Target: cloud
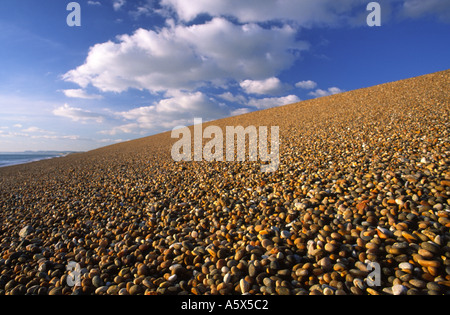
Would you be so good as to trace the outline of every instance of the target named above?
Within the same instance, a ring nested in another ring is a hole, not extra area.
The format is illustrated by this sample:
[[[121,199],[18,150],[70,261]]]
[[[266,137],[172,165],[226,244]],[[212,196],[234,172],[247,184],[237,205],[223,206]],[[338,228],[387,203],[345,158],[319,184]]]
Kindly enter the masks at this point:
[[[288,0],[217,0],[213,1],[207,0],[162,0],[161,4],[169,8],[175,12],[182,21],[188,22],[194,20],[199,14],[207,14],[214,17],[221,16],[234,16],[240,23],[275,21],[291,21],[301,26],[326,25],[334,25],[339,24],[351,17],[351,13],[354,8],[361,7],[364,11],[366,4],[358,0],[318,0],[310,1]]]
[[[142,16],[148,17],[154,14],[158,14],[166,16],[169,16],[162,12],[162,9],[158,9],[156,4],[156,0],[142,0],[140,1],[135,1],[134,4],[136,4],[135,7],[128,12],[132,17],[136,19]]]
[[[123,92],[131,88],[155,92],[166,91],[172,89],[184,89],[193,90],[207,84],[220,85],[232,80],[239,82],[244,79],[258,80],[274,76],[291,66],[298,57],[299,52],[308,48],[308,44],[296,40],[296,29],[290,26],[264,28],[256,24],[236,25],[223,18],[215,18],[205,24],[188,26],[171,24],[156,31],[139,29],[133,35],[122,35],[117,37],[117,42],[110,41],[96,45],[91,48],[84,64],[68,72],[63,76],[64,80],[75,83],[84,88],[91,84],[102,91]]]
[[[22,132],[33,133],[54,133],[40,128],[38,127],[33,126],[22,130]]]
[[[121,9],[126,3],[126,0],[113,0],[113,7],[115,11],[117,11]]]
[[[309,93],[309,95],[316,97],[321,97],[338,94],[344,92],[344,90],[342,90],[336,87],[332,87],[327,90],[319,89]]]
[[[10,132],[4,133],[0,131],[2,138],[16,138],[18,137],[23,138],[27,138],[36,140],[36,139],[59,140],[81,140],[82,138],[76,135],[57,135],[57,133],[52,131],[45,130],[35,126],[34,126],[21,130],[21,132]]]
[[[247,94],[261,94],[270,95],[277,94],[289,88],[288,86],[282,83],[277,77],[272,77],[264,80],[246,80],[241,82],[240,85],[244,90]]]
[[[429,0],[425,1],[421,0],[405,0],[402,9],[402,13],[406,16],[412,18],[418,18],[429,15],[434,15],[438,17],[442,21],[446,22],[450,22],[450,1],[444,0]]]
[[[90,112],[90,111],[72,107],[67,104],[64,104],[64,105],[53,110],[52,113],[56,116],[67,118],[77,122],[80,121],[83,123],[85,123],[89,121],[94,121],[98,123],[102,123],[103,122],[105,118],[103,115],[96,113]]]
[[[89,4],[87,5],[100,6],[101,6],[101,3],[98,1],[93,1],[89,0],[87,3]]]
[[[129,123],[131,124],[127,124],[114,127],[112,129],[100,131],[99,133],[101,134],[114,136],[114,135],[118,134],[127,133],[127,134],[132,133],[137,133],[140,129],[139,124],[135,123]]]
[[[231,111],[230,116],[236,116],[245,114],[251,112],[252,110],[248,108],[239,108],[235,110],[233,110]]]
[[[67,90],[63,90],[63,94],[64,93],[66,97],[74,98],[89,99],[94,99],[96,100],[101,99],[104,97],[100,95],[91,94],[93,95],[87,93],[87,92],[82,89],[69,89]]]
[[[81,140],[92,140],[90,139],[83,138],[77,135],[55,135],[49,134],[51,135],[46,134],[48,135],[35,135],[29,136],[33,139],[38,139],[57,140],[70,140],[74,141]]]
[[[201,92],[192,92],[170,91],[165,99],[156,102],[149,106],[145,106],[132,109],[128,111],[116,112],[114,115],[119,119],[126,122],[126,123],[108,130],[101,131],[102,134],[116,135],[120,133],[140,133],[150,131],[156,131],[167,130],[179,125],[187,125],[192,124],[194,118],[201,118],[206,121],[224,117],[229,114],[229,108],[223,106],[214,99]]]
[[[289,96],[281,97],[277,97],[258,99],[253,98],[249,100],[248,105],[254,107],[258,109],[265,109],[273,107],[281,106],[299,102],[302,101],[295,95],[287,95]]]
[[[244,104],[247,102],[247,98],[244,96],[240,94],[238,95],[234,95],[230,92],[226,92],[219,95],[217,96],[227,101],[240,104]]]
[[[317,87],[317,83],[311,80],[307,80],[305,81],[301,81],[296,83],[295,86],[302,89],[313,89]]]

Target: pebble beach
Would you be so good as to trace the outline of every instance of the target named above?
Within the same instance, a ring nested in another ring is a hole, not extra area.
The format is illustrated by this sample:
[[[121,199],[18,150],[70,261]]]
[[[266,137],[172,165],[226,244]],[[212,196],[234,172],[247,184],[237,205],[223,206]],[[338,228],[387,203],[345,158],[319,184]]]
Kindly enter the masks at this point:
[[[450,290],[450,70],[210,122],[202,126],[280,126],[280,166],[274,173],[260,172],[261,162],[175,162],[171,157],[171,148],[175,141],[168,132],[83,153],[22,165],[0,168],[0,295],[251,295],[449,295]],[[379,284],[368,283],[370,261],[380,265]],[[71,265],[76,265],[77,283],[73,284]]]

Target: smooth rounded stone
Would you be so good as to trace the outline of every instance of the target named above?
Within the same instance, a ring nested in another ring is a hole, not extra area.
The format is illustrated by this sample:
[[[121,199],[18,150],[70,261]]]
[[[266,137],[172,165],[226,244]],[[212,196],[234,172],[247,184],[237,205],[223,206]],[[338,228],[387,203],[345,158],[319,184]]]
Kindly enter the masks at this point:
[[[359,279],[360,278],[355,278],[353,282],[353,284],[357,287],[362,290],[365,290],[367,286],[366,285],[363,280]]]
[[[421,248],[425,249],[434,254],[437,255],[440,253],[440,248],[437,244],[433,243],[430,241],[426,242],[424,242],[420,244]]]
[[[392,235],[393,235],[391,231],[383,227],[379,226],[377,226],[377,229],[380,233],[378,233],[380,237],[382,235],[385,238],[392,237]],[[381,235],[379,234],[381,233]]]
[[[399,264],[399,268],[402,270],[412,271],[414,268],[414,266],[408,262],[403,262]]]
[[[130,295],[127,290],[126,288],[122,288],[118,291],[118,295],[123,296],[125,296]]]
[[[439,284],[435,282],[428,282],[426,285],[427,289],[431,291],[441,292],[440,291],[442,290],[442,286]]]
[[[368,274],[370,272],[366,271],[365,271],[357,269],[350,269],[349,273],[355,277],[360,278],[365,278]]]
[[[52,289],[51,289],[48,294],[51,295],[62,295],[62,287],[56,287]]]
[[[250,289],[250,285],[245,279],[241,279],[239,283],[240,289],[242,294],[247,293],[248,293],[249,289]]]
[[[107,294],[110,295],[117,295],[120,289],[117,285],[114,285],[110,286],[107,290]]]
[[[169,269],[173,275],[181,276],[186,273],[186,269],[180,264],[170,265]]]
[[[409,283],[415,287],[419,289],[421,289],[425,288],[427,283],[425,281],[417,279],[413,279],[409,280]]]
[[[103,294],[107,293],[108,289],[108,286],[101,286],[97,288],[96,287],[95,294],[100,295],[98,294]]]
[[[335,252],[338,248],[339,247],[335,244],[331,243],[326,243],[324,248],[325,250],[326,251],[331,253]]]
[[[397,249],[401,251],[404,251],[408,249],[409,248],[409,244],[406,242],[397,242],[393,244],[392,243],[392,248]]]
[[[245,256],[246,252],[245,250],[241,249],[239,250],[237,250],[235,254],[234,260],[238,262],[239,261]],[[272,243],[271,242],[270,240],[263,240],[263,244],[264,242],[264,241]],[[264,245],[263,246],[264,248]]]
[[[434,241],[437,245],[441,246],[444,245],[444,238],[440,235],[436,235],[434,239]]]
[[[274,284],[273,280],[268,277],[267,277],[263,279],[263,282],[264,286],[268,287],[272,287]]]
[[[434,254],[431,252],[425,249],[421,248],[418,250],[418,254],[424,258],[425,259],[432,259],[434,258]]]
[[[282,270],[278,270],[277,273],[278,276],[283,277],[285,278],[290,276],[291,274],[291,270],[289,269],[280,269]]]
[[[407,295],[413,295],[415,296],[424,294],[422,292],[415,288],[411,288],[407,291]]]
[[[340,272],[341,272],[345,270],[346,270],[346,266],[343,264],[341,263],[337,263],[333,265],[333,270]]]
[[[287,239],[291,237],[291,233],[289,231],[283,230],[280,234],[282,238]]]
[[[95,275],[92,279],[92,285],[97,288],[101,287],[102,285],[103,287],[103,282],[100,277],[101,276]]]
[[[249,263],[248,272],[248,273],[250,277],[255,277],[257,274],[257,269],[252,262],[250,265]]]
[[[27,290],[24,284],[19,284],[12,289],[9,294],[12,295],[22,295],[26,294]]]
[[[29,235],[34,232],[34,228],[30,225],[28,225],[24,227],[19,231],[19,237],[23,238],[24,239]]]
[[[364,291],[358,287],[356,286],[352,286],[350,289],[351,293],[355,295],[363,295],[364,293]]]
[[[398,284],[399,285],[394,285],[392,288],[392,294],[395,295],[404,295],[408,292],[408,288],[402,285]]]
[[[418,261],[417,261],[421,266],[426,267],[438,268],[442,265],[441,264],[438,260],[432,260],[418,259]]]
[[[147,276],[149,274],[149,270],[148,266],[147,266],[144,264],[140,264],[138,267],[137,272],[138,276]]]
[[[290,293],[290,292],[289,288],[283,286],[280,286],[276,287],[276,290],[277,294],[282,295],[289,295]]]
[[[11,280],[7,282],[4,288],[7,291],[11,290],[15,287],[16,287],[18,283],[14,280]]]
[[[137,295],[144,292],[143,291],[143,290],[141,286],[139,285],[134,285],[128,290],[130,291],[128,291],[130,295]],[[119,293],[120,295],[120,292]]]
[[[48,288],[44,287],[39,287],[36,294],[39,295],[47,295],[48,293]]]
[[[117,284],[123,283],[125,281],[124,277],[121,276],[119,275],[114,278],[114,282]]]
[[[229,273],[230,272],[226,273],[223,279],[223,282],[226,284],[230,283],[231,278],[231,274]]]
[[[343,214],[345,220],[348,220],[352,218],[353,217],[353,213],[350,209],[346,209]]]
[[[269,268],[272,270],[278,270],[280,266],[278,262],[279,261],[273,260],[275,261],[271,261],[269,265]]]
[[[273,246],[273,242],[269,239],[263,239],[261,242],[261,246],[266,249],[271,246]]]
[[[370,287],[369,287],[365,290],[371,295],[380,295],[380,293],[374,289]]]
[[[37,295],[40,287],[37,283],[36,285],[34,285],[28,288],[26,292],[27,295]]]
[[[413,275],[409,273],[404,273],[406,274],[399,275],[398,278],[401,282],[407,282],[411,280],[412,278],[413,280]]]
[[[325,289],[324,287],[323,294],[326,295],[334,295],[334,290],[330,289],[332,288],[327,287]]]
[[[319,259],[318,265],[324,269],[325,270],[330,270],[332,267],[332,263],[329,257],[325,257],[320,260]]]

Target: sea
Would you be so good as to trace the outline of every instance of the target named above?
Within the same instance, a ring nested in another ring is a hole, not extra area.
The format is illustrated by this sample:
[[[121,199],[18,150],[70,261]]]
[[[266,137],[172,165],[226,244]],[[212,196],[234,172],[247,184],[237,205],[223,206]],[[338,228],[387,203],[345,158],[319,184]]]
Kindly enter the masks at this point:
[[[68,152],[25,152],[23,153],[0,153],[0,167],[12,166],[13,165],[24,164],[41,160],[49,159],[57,157],[67,156]]]

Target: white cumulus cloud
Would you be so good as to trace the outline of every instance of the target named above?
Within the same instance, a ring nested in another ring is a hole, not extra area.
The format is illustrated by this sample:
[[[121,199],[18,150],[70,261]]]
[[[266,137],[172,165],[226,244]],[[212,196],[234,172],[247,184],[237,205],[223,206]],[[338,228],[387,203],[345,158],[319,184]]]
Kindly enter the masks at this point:
[[[117,126],[112,129],[100,132],[104,134],[114,135],[120,133],[136,133],[144,131],[148,131],[167,130],[179,125],[187,125],[192,124],[194,118],[201,118],[205,121],[224,117],[229,114],[230,109],[221,105],[220,103],[201,92],[184,92],[175,90],[167,93],[167,97],[148,106],[144,106],[121,112],[114,113],[115,116],[125,122],[124,124]]]
[[[338,94],[344,92],[344,91],[337,87],[332,87],[325,90],[321,89],[317,89],[314,91],[309,93],[309,95],[316,97],[321,97]]]
[[[68,90],[63,90],[64,95],[71,98],[92,99],[102,99],[103,97],[104,96],[93,94],[89,94],[85,91],[82,89],[66,89]]]
[[[273,77],[263,80],[245,80],[240,83],[241,88],[243,88],[246,93],[251,94],[264,94],[268,95],[273,94],[277,94],[281,92],[286,89],[287,89],[287,85],[283,84],[277,77]]]
[[[317,83],[311,80],[304,80],[306,81],[301,81],[296,83],[295,86],[302,89],[313,89],[317,87]]]
[[[79,108],[74,108],[67,104],[65,104],[55,109],[54,109],[52,113],[56,116],[67,118],[77,122],[77,121],[86,122],[90,121],[94,121],[98,123],[102,123],[103,122],[105,118],[103,115]]]
[[[208,14],[211,16],[232,16],[238,19],[240,23],[275,21],[292,21],[302,26],[325,25],[334,25],[339,24],[347,19],[351,18],[351,13],[353,9],[359,7],[364,10],[367,3],[359,0],[316,0],[312,1],[296,0],[188,0],[162,0],[161,4],[175,11],[180,19],[187,22],[191,21],[201,14]]]
[[[126,4],[126,0],[113,0],[113,6],[114,10],[118,11],[119,10]]]
[[[295,95],[287,95],[289,96],[281,97],[274,97],[259,99],[253,98],[249,100],[248,105],[254,107],[258,109],[265,109],[273,107],[281,106],[299,102],[301,100]]]
[[[155,31],[151,30],[139,29],[132,35],[122,35],[117,37],[117,42],[110,41],[96,45],[91,48],[84,64],[66,73],[63,77],[66,81],[73,82],[84,88],[91,84],[102,91],[122,92],[132,88],[154,92],[176,89],[195,89],[206,84],[222,84],[230,80],[239,81],[247,78],[262,79],[274,76],[291,66],[298,56],[299,52],[308,48],[308,44],[296,40],[296,29],[286,25],[267,29],[255,24],[236,25],[223,18],[215,18],[205,24],[186,26],[173,24]]]

